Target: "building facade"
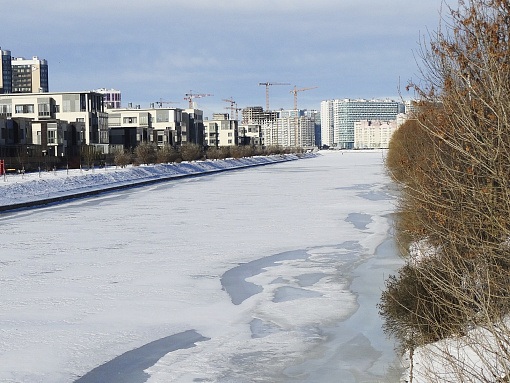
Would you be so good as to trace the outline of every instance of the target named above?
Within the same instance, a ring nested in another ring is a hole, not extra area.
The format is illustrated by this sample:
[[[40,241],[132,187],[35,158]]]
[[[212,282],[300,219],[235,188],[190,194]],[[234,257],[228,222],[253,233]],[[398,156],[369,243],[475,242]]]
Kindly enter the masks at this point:
[[[102,88],[94,90],[94,92],[102,94],[104,99],[103,100],[106,109],[120,109],[122,106],[121,93],[119,90],[111,89]]]
[[[49,92],[48,73],[48,64],[46,60],[40,59],[35,55],[32,59],[16,58],[12,59],[11,63],[12,69],[12,93],[40,93]]]
[[[85,144],[90,145],[100,143],[100,131],[107,130],[107,115],[104,110],[103,99],[103,95],[92,92],[64,92],[62,93],[31,93],[29,94],[15,93],[7,95],[0,95],[0,117],[13,118],[23,117],[35,121],[41,121],[60,120],[65,121],[72,125],[77,131],[79,136],[79,140]]]
[[[228,114],[214,114],[212,120],[208,120],[204,121],[204,145],[210,147],[237,146],[239,143],[239,131],[238,120],[230,119]]]
[[[362,120],[354,122],[354,149],[380,149],[389,147],[389,143],[394,132],[397,130],[398,126],[397,120],[384,121],[378,120]]]
[[[0,62],[0,94],[12,93],[12,67],[11,60],[12,62],[11,53],[9,50],[0,50],[1,59]]]
[[[116,109],[106,109],[108,116],[108,126],[103,138],[105,142],[117,149],[132,149],[141,143],[146,142],[154,144],[159,147],[168,146],[178,146],[190,143],[202,145],[204,140],[204,132],[203,111],[196,109],[191,109],[169,108],[161,107],[157,108],[153,107],[142,109],[137,105],[134,107]]]
[[[261,124],[263,144],[267,146],[298,147],[302,147],[306,148],[315,146],[315,121],[313,117],[305,116],[302,110],[282,110],[278,112],[278,117],[273,120],[266,120]]]
[[[323,141],[324,145],[330,137],[331,122],[331,114],[333,117],[333,139],[332,146],[342,149],[350,149],[354,148],[354,122],[364,120],[380,120],[384,121],[395,120],[398,114],[403,112],[404,108],[403,104],[392,100],[367,100],[361,99],[357,100],[345,99],[335,99],[321,102],[321,121],[322,131],[329,136]]]

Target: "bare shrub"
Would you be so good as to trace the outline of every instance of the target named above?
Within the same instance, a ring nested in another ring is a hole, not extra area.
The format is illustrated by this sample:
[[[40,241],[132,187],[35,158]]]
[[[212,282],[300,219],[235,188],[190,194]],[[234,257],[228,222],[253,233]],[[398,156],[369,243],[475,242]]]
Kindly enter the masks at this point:
[[[394,179],[403,185],[398,207],[397,236],[405,249],[412,243],[426,240],[432,250],[428,259],[411,262],[388,281],[381,302],[381,312],[386,321],[386,329],[398,338],[407,349],[417,351],[421,356],[420,372],[428,374],[419,381],[433,382],[446,381],[494,382],[507,375],[510,368],[508,317],[510,306],[510,103],[510,2],[506,0],[467,0],[459,3],[458,9],[450,9],[449,16],[438,31],[430,36],[430,43],[421,52],[423,63],[421,84],[410,84],[422,100],[416,119],[396,135],[388,156],[387,166]],[[414,124],[413,134],[407,135]]]

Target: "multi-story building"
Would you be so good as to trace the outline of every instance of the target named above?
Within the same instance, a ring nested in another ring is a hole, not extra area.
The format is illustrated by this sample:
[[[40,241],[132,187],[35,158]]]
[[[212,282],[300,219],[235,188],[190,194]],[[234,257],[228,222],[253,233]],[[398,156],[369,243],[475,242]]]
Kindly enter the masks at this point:
[[[121,92],[118,90],[113,89],[100,88],[93,91],[97,93],[103,94],[104,100],[103,99],[104,103],[106,109],[119,109],[122,107],[121,102]]]
[[[321,110],[320,114],[321,122],[321,146],[333,147],[335,143],[334,138],[334,115],[333,100],[327,100],[321,102]]]
[[[242,124],[260,124],[260,125],[264,122],[270,121],[274,121],[278,117],[279,113],[278,111],[264,111],[261,106],[255,106],[251,107],[247,107],[242,109]]]
[[[117,148],[121,148],[132,149],[142,142],[147,142],[155,144],[160,147],[168,145],[175,146],[191,143],[202,145],[204,136],[203,111],[196,109],[164,108],[165,107],[156,108],[152,106],[147,109],[141,109],[139,105],[133,106],[129,103],[128,108],[114,109],[107,109],[108,115],[108,128],[104,136],[105,143]]]
[[[395,120],[398,114],[404,111],[403,104],[392,100],[366,100],[337,99],[326,101],[321,104],[321,119],[322,131],[329,134],[331,113],[333,114],[333,145],[341,149],[352,149],[354,146],[354,122],[364,120],[381,120],[386,121],[391,120]],[[327,140],[322,142],[326,144]]]
[[[300,147],[311,147],[315,146],[315,123],[314,118],[304,115],[304,111],[288,110],[282,110],[278,112],[278,117],[274,120],[267,120],[262,122],[262,135],[264,146]]]
[[[12,69],[12,93],[38,93],[49,92],[48,77],[48,64],[46,60],[40,59],[35,55],[32,59],[16,58],[12,59],[11,63]]]
[[[393,133],[397,130],[398,126],[397,120],[384,121],[376,120],[363,120],[354,122],[354,149],[375,149],[388,148]]]
[[[0,117],[13,118],[21,117],[30,119],[33,121],[55,121],[59,120],[67,122],[73,126],[78,136],[77,140],[84,144],[91,145],[101,143],[100,138],[100,132],[107,129],[107,115],[104,111],[103,100],[102,95],[94,92],[65,92],[61,93],[32,93],[28,94],[16,93],[5,95],[0,95]]]
[[[234,146],[239,145],[239,135],[238,120],[230,119],[228,114],[224,113],[220,114],[214,114],[212,120],[208,120],[204,121],[204,145],[211,147]]]
[[[0,94],[12,93],[12,75],[11,52],[8,50],[0,50],[1,59],[0,62]]]
[[[262,129],[260,124],[243,124],[239,126],[239,145],[261,146],[263,142],[262,135]]]

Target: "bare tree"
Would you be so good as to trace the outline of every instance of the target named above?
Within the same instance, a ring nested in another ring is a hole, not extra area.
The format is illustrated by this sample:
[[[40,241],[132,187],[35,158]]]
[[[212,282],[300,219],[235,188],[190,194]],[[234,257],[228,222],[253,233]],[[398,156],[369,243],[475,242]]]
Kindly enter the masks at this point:
[[[426,243],[427,255],[413,260],[388,282],[381,301],[381,312],[386,320],[386,329],[400,339],[404,348],[414,351],[421,358],[420,366],[412,372],[417,381],[438,382],[485,382],[508,381],[510,362],[508,315],[510,308],[510,31],[510,0],[467,0],[459,2],[458,9],[451,9],[437,32],[430,35],[430,42],[422,51],[422,83],[410,85],[422,99],[413,125],[420,137],[399,135],[395,137],[400,143],[392,143],[393,150],[401,150],[388,167],[396,180],[403,185],[396,224],[401,247],[406,254],[411,244]],[[408,152],[417,141],[421,143],[414,158]]]
[[[146,142],[142,142],[137,146],[135,147],[134,152],[136,159],[137,162],[141,164],[147,164],[154,163],[156,159],[156,148],[153,144]]]

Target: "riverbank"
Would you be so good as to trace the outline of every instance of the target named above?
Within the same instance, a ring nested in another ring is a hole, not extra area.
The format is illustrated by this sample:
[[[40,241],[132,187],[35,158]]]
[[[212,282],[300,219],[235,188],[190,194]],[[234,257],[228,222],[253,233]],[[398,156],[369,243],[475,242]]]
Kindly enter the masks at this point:
[[[300,155],[290,154],[253,157],[234,159],[198,161],[165,164],[134,166],[129,166],[124,168],[114,167],[93,168],[88,170],[78,169],[20,174],[11,174],[0,177],[0,212],[33,207],[120,190],[127,188],[145,186],[161,182],[218,173],[222,172],[266,165],[314,157],[317,154],[305,153]]]

